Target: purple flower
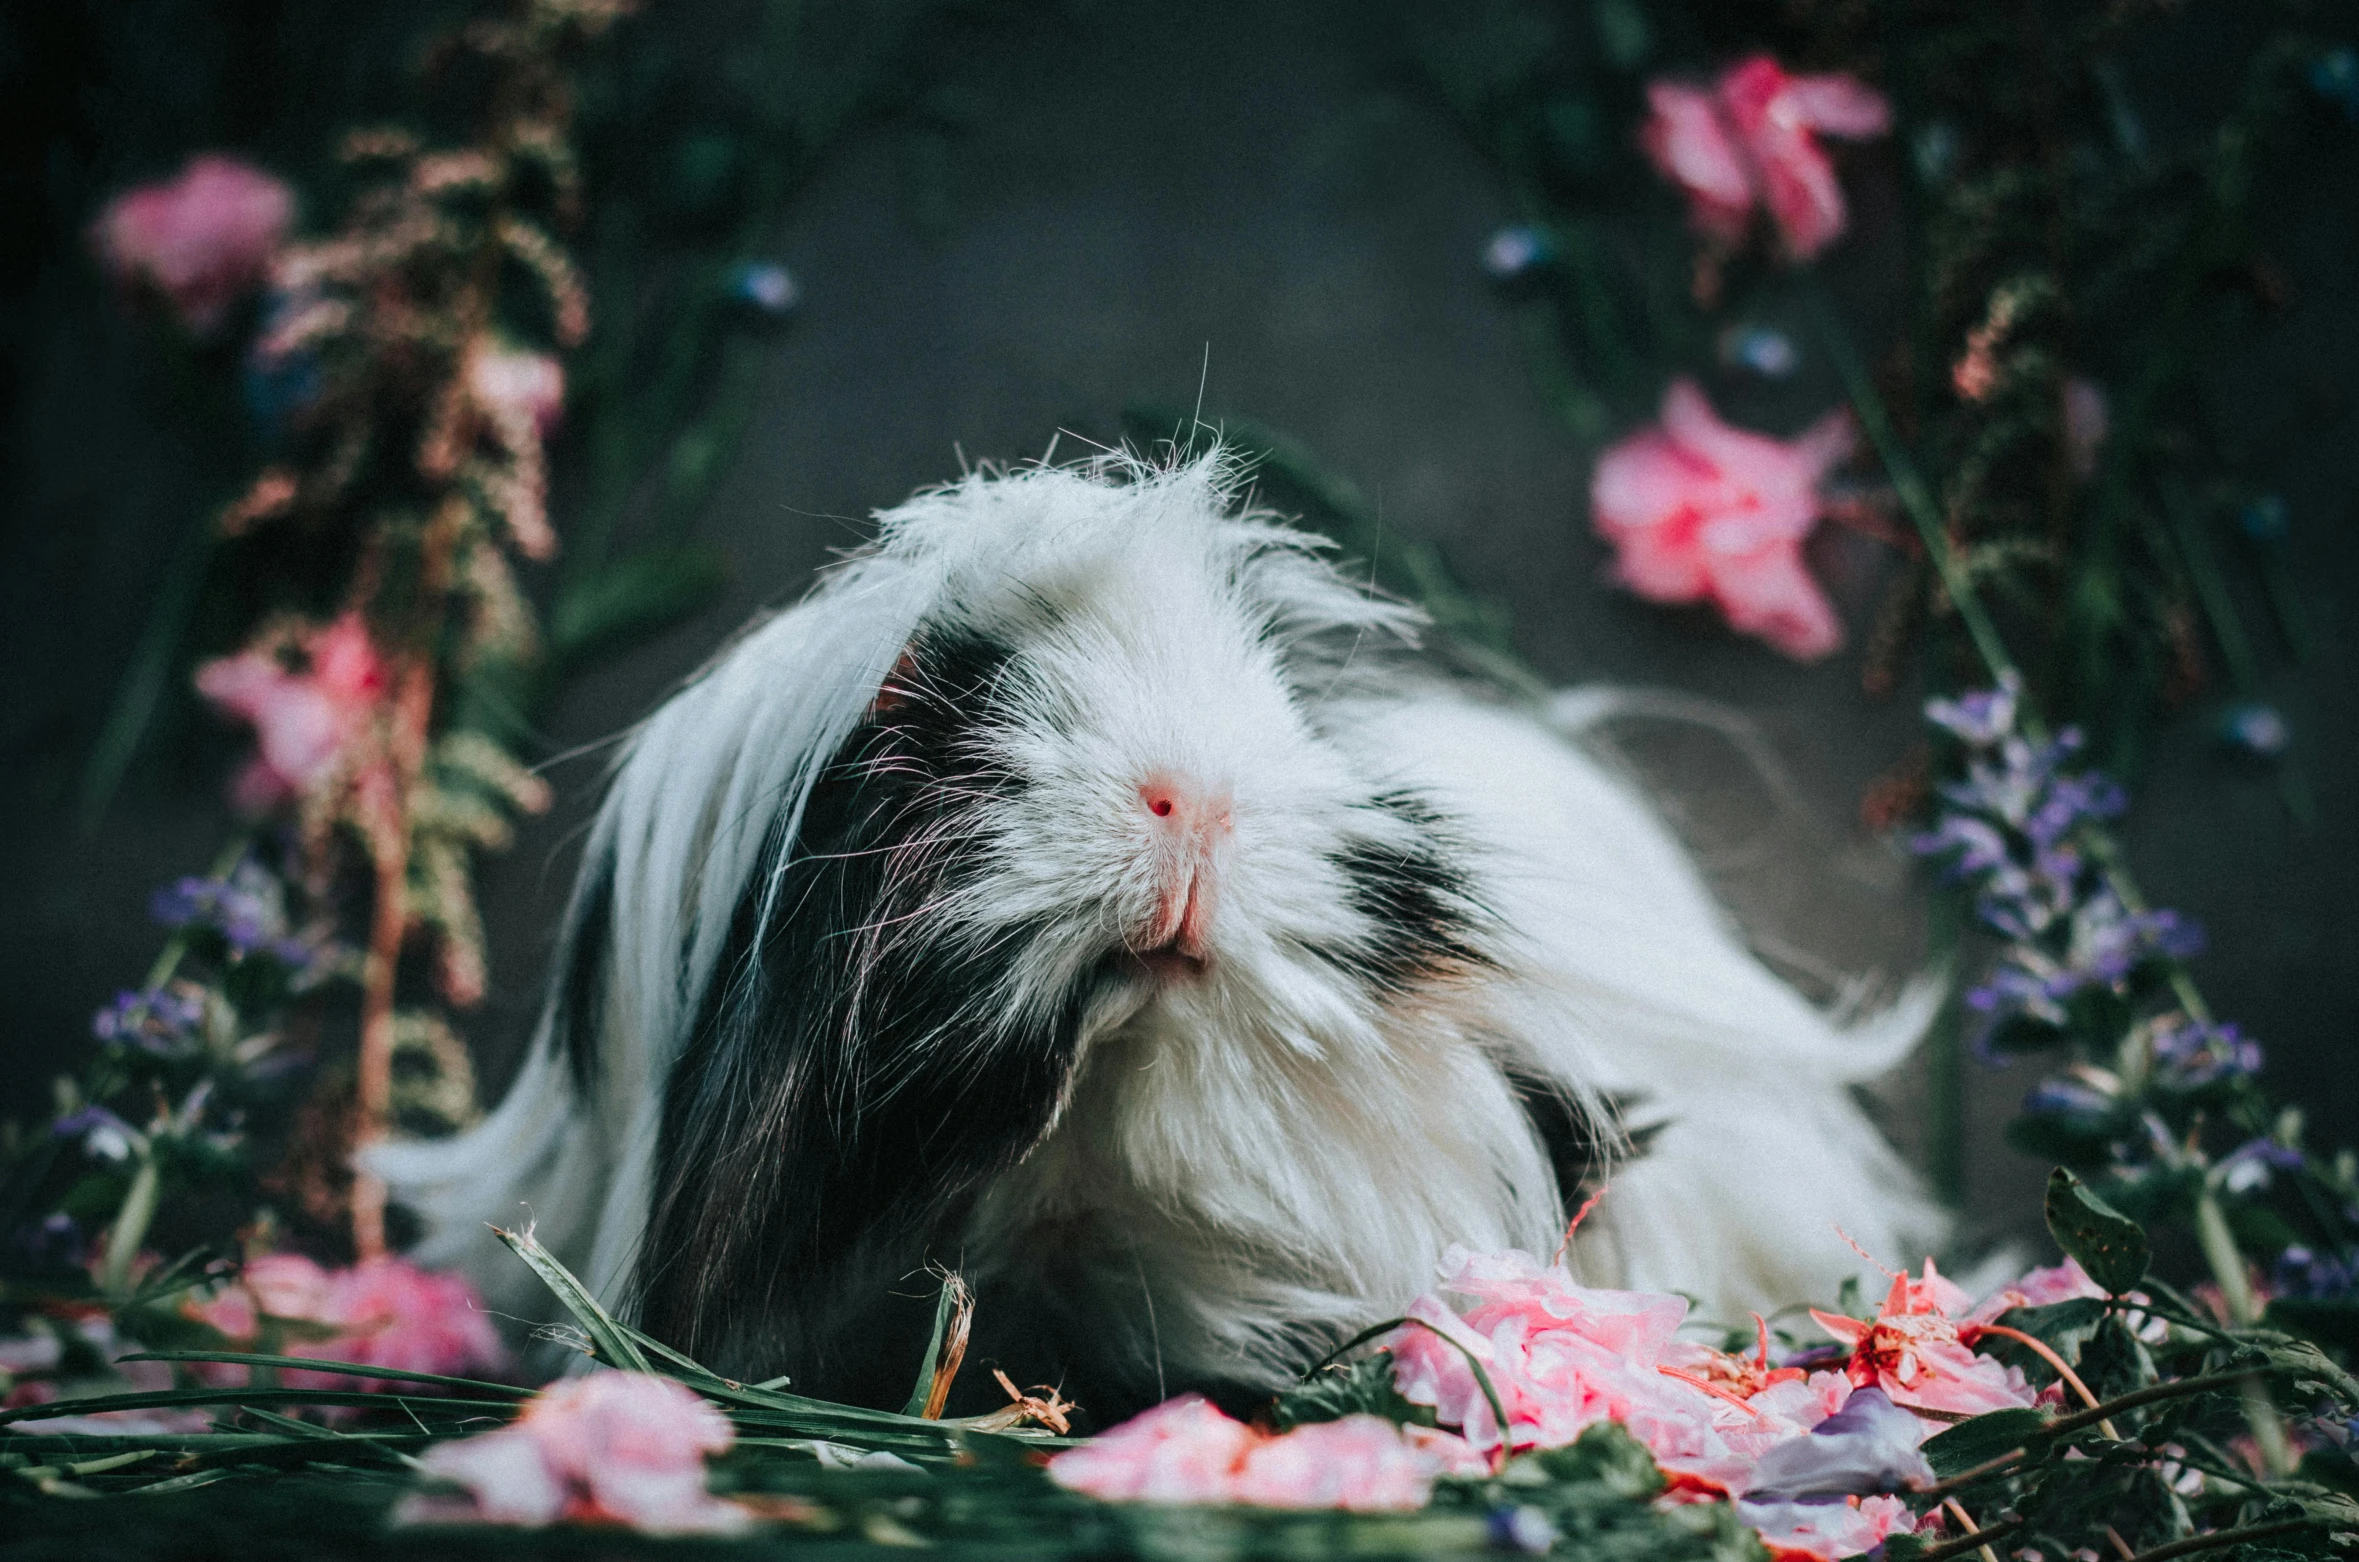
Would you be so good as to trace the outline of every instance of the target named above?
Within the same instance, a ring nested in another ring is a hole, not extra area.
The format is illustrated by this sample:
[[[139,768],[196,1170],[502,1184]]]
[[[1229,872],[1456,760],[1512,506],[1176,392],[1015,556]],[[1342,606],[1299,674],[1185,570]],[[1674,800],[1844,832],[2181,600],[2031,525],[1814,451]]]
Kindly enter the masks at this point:
[[[2120,787],[2102,774],[2090,772],[2077,775],[2054,775],[2042,797],[2032,808],[2024,824],[2025,833],[2041,848],[2047,848],[2062,840],[2083,822],[2109,818],[2119,814],[2126,807],[2126,797]]]
[[[2359,1255],[2318,1254],[2305,1247],[2297,1245],[2286,1248],[2273,1267],[2270,1287],[2274,1295],[2314,1300],[2339,1300],[2348,1297],[2359,1280]]]
[[[1915,855],[1934,857],[1956,851],[1956,858],[1949,866],[1950,876],[1959,877],[1996,870],[2012,863],[2008,841],[2000,829],[1986,820],[1961,813],[1944,812],[1937,817],[1933,831],[1909,837],[1905,845]]]
[[[156,989],[143,992],[122,991],[112,1005],[93,1016],[92,1034],[101,1041],[122,1043],[161,1056],[184,1054],[197,1042],[196,1031],[204,1015],[203,999],[194,992]]]
[[[2003,676],[1996,688],[1963,694],[1955,700],[1929,700],[1924,709],[1926,720],[1948,731],[1973,748],[1989,747],[2014,733],[2022,689],[2020,677],[2011,672]]]
[[[53,1123],[51,1132],[58,1138],[78,1141],[86,1153],[100,1159],[119,1162],[127,1158],[143,1137],[121,1118],[102,1106],[90,1105]]]
[[[178,928],[197,926],[217,931],[239,957],[263,953],[299,973],[308,971],[319,955],[312,946],[288,933],[280,884],[268,870],[249,860],[240,864],[227,878],[184,877],[152,895],[150,916],[164,926]]]
[[[2086,1120],[2107,1117],[2115,1105],[2115,1095],[2097,1085],[2077,1077],[2066,1075],[2043,1080],[2027,1094],[2021,1109],[2026,1115],[2062,1117]]]
[[[2263,1068],[2263,1051],[2232,1023],[2215,1025],[2181,1019],[2178,1023],[2158,1029],[2151,1038],[2157,1082],[2167,1088],[2192,1091],[2218,1083],[2250,1079]]]
[[[2268,1188],[2276,1172],[2299,1170],[2305,1163],[2300,1151],[2265,1138],[2255,1138],[2238,1147],[2218,1162],[2214,1170],[2227,1192],[2240,1195]]]
[[[1551,262],[1553,252],[1545,235],[1532,227],[1518,225],[1499,229],[1487,244],[1482,257],[1483,270],[1499,282],[1511,282],[1521,279]]]
[[[1824,1495],[1864,1495],[1932,1483],[1935,1474],[1918,1448],[1923,1426],[1912,1413],[1895,1405],[1880,1388],[1857,1388],[1839,1411],[1818,1423],[1808,1436],[1790,1438],[1773,1446],[1759,1458],[1744,1496],[1749,1500],[1786,1501]]]

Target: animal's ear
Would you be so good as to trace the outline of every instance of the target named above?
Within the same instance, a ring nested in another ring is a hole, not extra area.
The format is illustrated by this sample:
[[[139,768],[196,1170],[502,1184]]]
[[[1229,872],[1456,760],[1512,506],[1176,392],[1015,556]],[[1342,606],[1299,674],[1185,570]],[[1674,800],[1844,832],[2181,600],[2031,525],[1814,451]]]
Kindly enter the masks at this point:
[[[890,713],[908,702],[915,694],[921,673],[915,643],[905,647],[883,680],[867,711],[870,719]]]

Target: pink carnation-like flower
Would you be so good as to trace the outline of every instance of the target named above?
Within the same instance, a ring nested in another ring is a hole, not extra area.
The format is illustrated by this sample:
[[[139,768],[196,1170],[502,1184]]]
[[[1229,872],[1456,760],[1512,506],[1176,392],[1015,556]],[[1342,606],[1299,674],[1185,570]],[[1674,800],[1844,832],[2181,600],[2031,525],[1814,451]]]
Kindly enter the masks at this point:
[[[1273,1437],[1237,1421],[1197,1394],[1174,1398],[1050,1460],[1049,1473],[1059,1485],[1102,1500],[1200,1504],[1242,1503],[1285,1508],[1409,1509],[1424,1505],[1437,1472],[1469,1468],[1469,1455],[1460,1441],[1422,1428],[1404,1429],[1367,1414],[1302,1426]]]
[[[1605,452],[1592,475],[1592,523],[1617,549],[1616,580],[1639,595],[1658,602],[1713,601],[1733,626],[1802,661],[1823,657],[1843,643],[1841,624],[1802,561],[1800,547],[1825,509],[1818,484],[1852,452],[1853,434],[1847,413],[1834,412],[1791,441],[1780,441],[1722,423],[1695,382],[1682,377],[1665,393],[1660,424],[1632,435]]]
[[[461,1275],[426,1271],[397,1258],[379,1258],[333,1272],[298,1254],[265,1254],[249,1262],[238,1279],[188,1311],[242,1345],[255,1344],[271,1320],[335,1329],[331,1338],[296,1337],[279,1342],[279,1354],[449,1376],[468,1376],[501,1370],[507,1356],[498,1332],[472,1286]],[[288,1388],[380,1390],[396,1386],[388,1380],[291,1368],[282,1375]],[[242,1381],[242,1369],[222,1364],[203,1370],[212,1381]]]
[[[2031,1406],[2036,1398],[2021,1372],[1971,1350],[1960,1333],[1975,1327],[1953,1315],[1967,1311],[1970,1302],[1961,1289],[1939,1276],[1929,1260],[1921,1281],[1897,1274],[1876,1319],[1866,1322],[1813,1309],[1811,1315],[1821,1328],[1853,1350],[1846,1369],[1854,1385],[1879,1387],[1899,1406],[1974,1415],[1998,1409]]]
[[[103,265],[120,282],[151,287],[164,297],[188,328],[201,334],[215,330],[233,303],[260,284],[293,219],[294,198],[287,184],[238,159],[208,153],[192,159],[176,179],[133,188],[119,195],[102,210],[92,231]]]
[[[1747,58],[1724,72],[1708,90],[1659,79],[1648,88],[1650,117],[1641,134],[1642,146],[1660,171],[1688,194],[1694,225],[1719,249],[1733,249],[1741,242],[1757,207],[1767,206],[1789,258],[1802,261],[1818,254],[1843,231],[1848,217],[1841,187],[1818,136],[1860,139],[1881,135],[1890,127],[1890,108],[1882,95],[1846,74],[1792,76],[1767,54]]]
[[[437,1445],[421,1459],[428,1475],[462,1489],[464,1494],[417,1493],[405,1499],[394,1515],[399,1524],[474,1522],[538,1527],[561,1521],[619,1523],[651,1535],[726,1534],[743,1531],[752,1521],[746,1509],[712,1496],[705,1486],[704,1458],[731,1446],[734,1431],[719,1410],[674,1380],[649,1374],[604,1370],[560,1381],[534,1397],[511,1426],[481,1436]]]
[[[310,665],[302,671],[291,671],[274,644],[261,644],[200,666],[195,679],[197,690],[226,713],[249,722],[255,730],[258,754],[233,783],[233,798],[245,811],[263,813],[299,798],[335,774],[385,689],[385,674],[363,618],[350,611],[326,627],[303,635],[299,648]]]

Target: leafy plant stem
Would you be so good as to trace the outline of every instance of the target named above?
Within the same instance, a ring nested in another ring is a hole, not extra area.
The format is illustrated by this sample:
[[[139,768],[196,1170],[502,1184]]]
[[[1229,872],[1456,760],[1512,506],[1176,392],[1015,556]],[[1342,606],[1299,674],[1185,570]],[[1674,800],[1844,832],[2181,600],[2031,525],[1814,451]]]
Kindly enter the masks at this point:
[[[143,1147],[129,1190],[111,1228],[103,1260],[100,1287],[111,1296],[122,1296],[127,1290],[131,1269],[160,1201],[161,1169],[152,1148]]]
[[[2307,1517],[2199,1534],[2134,1555],[2130,1562],[2167,1562],[2171,1559],[2254,1542],[2317,1527],[2322,1520]]]

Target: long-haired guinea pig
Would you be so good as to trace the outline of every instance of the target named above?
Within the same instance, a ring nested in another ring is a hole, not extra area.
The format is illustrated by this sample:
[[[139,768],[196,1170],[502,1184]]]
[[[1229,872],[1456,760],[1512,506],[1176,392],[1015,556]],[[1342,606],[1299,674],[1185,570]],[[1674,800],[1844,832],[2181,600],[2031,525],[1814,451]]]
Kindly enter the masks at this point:
[[[1927,1007],[1912,1001],[1866,1029],[1838,1027],[1752,957],[1646,802],[1542,713],[1450,680],[1413,656],[1416,612],[1353,585],[1308,536],[1235,506],[1235,471],[1219,456],[1155,467],[1128,459],[970,476],[882,515],[880,535],[798,605],[754,625],[636,731],[588,840],[541,1032],[504,1105],[458,1140],[383,1147],[371,1164],[426,1225],[421,1257],[466,1266],[506,1313],[549,1307],[485,1226],[525,1222],[625,1317],[726,1375],[874,1405],[903,1399],[933,1311],[930,1266],[966,1275],[978,1296],[973,1354],[1024,1383],[1060,1383],[1099,1423],[1186,1387],[1235,1398],[1270,1390],[1431,1286],[1446,1248],[1558,1250],[1584,1177],[1612,1182],[1572,1249],[1586,1280],[1688,1292],[1718,1318],[1829,1294],[1858,1258],[1922,1251],[1939,1218],[1848,1092],[1905,1051]],[[1658,1126],[1625,1162],[1621,1101]]]

